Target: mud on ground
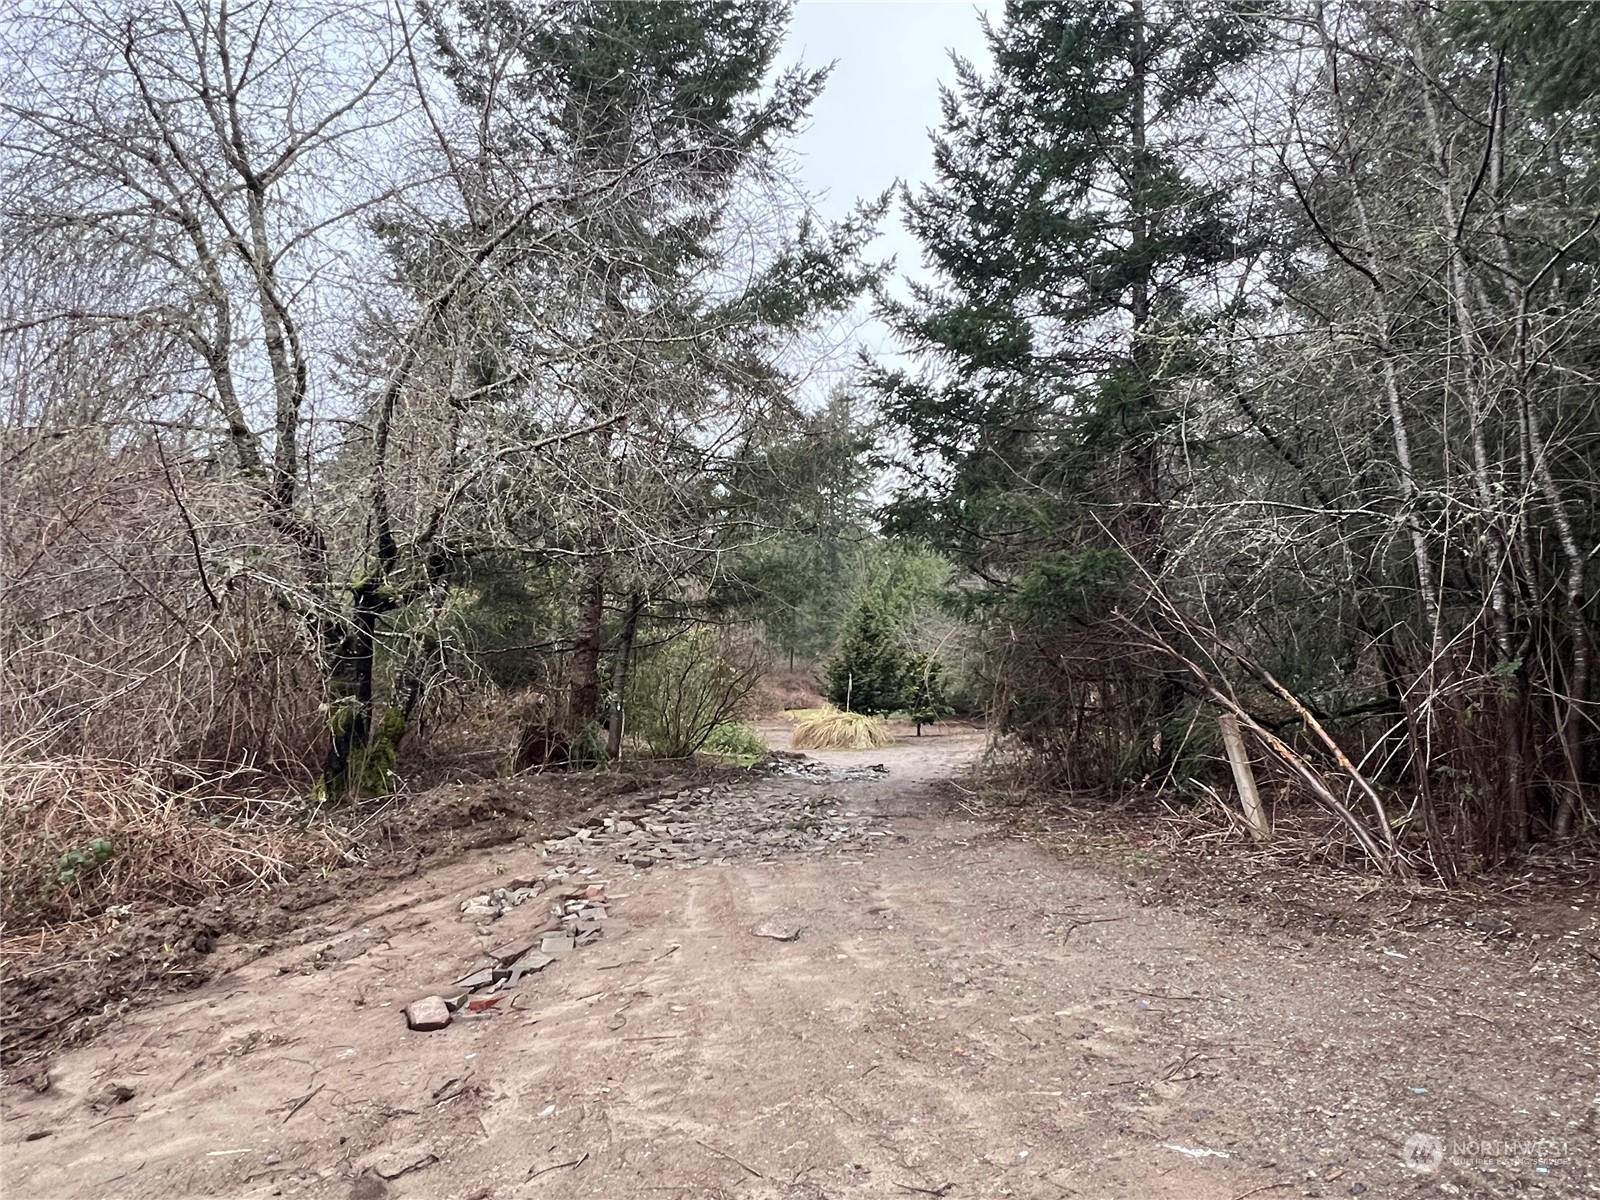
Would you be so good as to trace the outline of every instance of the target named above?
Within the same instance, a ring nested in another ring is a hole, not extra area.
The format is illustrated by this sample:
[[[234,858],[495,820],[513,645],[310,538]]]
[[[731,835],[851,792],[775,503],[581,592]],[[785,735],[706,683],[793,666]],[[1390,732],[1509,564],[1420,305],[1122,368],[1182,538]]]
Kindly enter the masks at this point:
[[[205,904],[148,907],[95,929],[75,927],[48,949],[16,938],[4,956],[0,1008],[5,1081],[44,1084],[44,1066],[59,1049],[88,1040],[127,1012],[166,994],[195,989],[229,968],[230,958],[213,952],[246,943],[263,951],[312,942],[342,922],[350,904],[391,888],[425,868],[580,818],[598,806],[666,779],[699,778],[699,773],[648,764],[621,774],[536,775],[436,785],[420,793],[405,793],[345,815],[352,832],[341,864],[331,870],[307,872],[286,887],[219,897]]]
[[[951,1197],[1540,1196],[1600,1196],[1595,1099],[1600,1092],[1593,920],[1578,904],[1552,955],[1534,938],[1449,920],[1407,921],[1405,892],[1351,880],[1366,895],[1326,926],[1270,899],[1280,884],[1255,878],[1246,904],[1229,903],[1222,885],[1184,900],[1174,870],[1105,853],[1066,855],[1043,831],[969,812],[943,778],[978,751],[979,737],[958,733],[877,753],[819,755],[834,769],[884,762],[889,770],[710,784],[721,829],[739,802],[774,840],[637,868],[641,842],[615,822],[589,853],[542,827],[304,910],[305,930],[275,940],[223,934],[208,983],[123,1017],[97,1039],[57,1058],[47,1092],[8,1088],[1,1132],[7,1193],[43,1197],[247,1196],[378,1197]],[[462,920],[461,904],[494,885],[560,871],[607,886],[606,936],[519,985],[510,1004],[427,1034],[407,1032],[399,1010],[409,997],[476,967],[510,927]],[[600,806],[636,828],[695,847],[696,796],[659,786]]]

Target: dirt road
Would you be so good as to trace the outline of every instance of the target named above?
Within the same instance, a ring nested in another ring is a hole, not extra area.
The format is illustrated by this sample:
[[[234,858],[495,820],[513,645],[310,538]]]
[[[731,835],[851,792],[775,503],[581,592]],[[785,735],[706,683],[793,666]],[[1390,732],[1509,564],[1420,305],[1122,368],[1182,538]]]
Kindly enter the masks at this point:
[[[521,983],[512,1011],[484,1013],[433,1033],[407,1032],[399,1010],[405,1001],[476,966],[502,931],[460,919],[463,900],[516,876],[543,876],[553,864],[537,841],[475,853],[398,891],[306,916],[314,937],[294,949],[224,946],[231,969],[203,989],[138,1013],[56,1063],[47,1093],[9,1092],[3,1128],[6,1197],[324,1196],[345,1198],[686,1197],[1105,1197],[1228,1200],[1246,1196],[1597,1195],[1594,1012],[1563,982],[1461,940],[1332,943],[1274,930],[1255,934],[1143,902],[1139,883],[1073,867],[999,826],[964,818],[936,782],[977,749],[970,734],[855,757],[891,767],[877,778],[773,780],[747,786],[750,804],[869,814],[889,836],[810,853],[747,853],[710,866],[636,868],[597,856],[611,908],[604,938]],[[1542,1140],[1549,1146],[1486,1155],[1485,1143]],[[774,923],[801,929],[788,943],[751,932]],[[1415,1133],[1442,1138],[1442,1160],[1431,1174],[1433,1142],[1405,1144]]]

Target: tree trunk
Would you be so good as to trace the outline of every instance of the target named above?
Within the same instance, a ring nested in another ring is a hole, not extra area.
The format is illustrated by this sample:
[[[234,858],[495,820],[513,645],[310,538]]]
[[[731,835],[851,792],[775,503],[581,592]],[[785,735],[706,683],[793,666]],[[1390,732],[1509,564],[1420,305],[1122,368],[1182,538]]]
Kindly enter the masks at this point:
[[[599,662],[602,645],[602,630],[604,615],[604,568],[598,561],[583,585],[578,604],[577,637],[572,656],[569,679],[568,729],[574,742],[580,738],[585,727],[599,720]]]
[[[621,633],[616,647],[612,673],[612,705],[608,728],[607,745],[607,759],[615,763],[620,757],[624,730],[625,712],[623,698],[635,642],[638,623],[644,604],[644,598],[636,593],[630,596]]]
[[[329,723],[331,739],[323,770],[324,793],[333,799],[357,798],[361,791],[372,730],[376,635],[377,624],[384,606],[373,589],[365,587],[357,591],[351,621],[337,643],[329,676]]]
[[[1135,488],[1134,528],[1138,531],[1140,556],[1154,573],[1159,573],[1165,559],[1157,384],[1157,352],[1151,340],[1152,255],[1147,250],[1152,237],[1151,196],[1151,167],[1148,148],[1148,91],[1149,69],[1144,0],[1132,0],[1133,43],[1129,59],[1133,92],[1130,119],[1131,159],[1128,180],[1130,231],[1130,255],[1136,263],[1129,286],[1130,363],[1140,389],[1136,410],[1125,417],[1131,438],[1130,456]]]
[[[1352,151],[1345,150],[1340,162],[1355,221],[1354,247],[1359,253],[1361,262],[1355,264],[1369,286],[1372,298],[1372,331],[1380,360],[1384,399],[1391,429],[1399,494],[1399,508],[1410,539],[1420,598],[1432,650],[1428,672],[1423,682],[1424,721],[1438,682],[1436,676],[1445,659],[1445,639],[1433,557],[1427,531],[1418,513],[1418,489],[1407,417],[1397,373],[1390,299],[1381,276],[1379,251],[1368,214],[1366,197]],[[1324,59],[1324,76],[1333,99],[1341,141],[1350,142],[1352,125],[1338,81],[1336,42],[1326,27],[1321,7],[1316,10],[1316,21]],[[1311,200],[1302,193],[1300,202],[1311,212]]]

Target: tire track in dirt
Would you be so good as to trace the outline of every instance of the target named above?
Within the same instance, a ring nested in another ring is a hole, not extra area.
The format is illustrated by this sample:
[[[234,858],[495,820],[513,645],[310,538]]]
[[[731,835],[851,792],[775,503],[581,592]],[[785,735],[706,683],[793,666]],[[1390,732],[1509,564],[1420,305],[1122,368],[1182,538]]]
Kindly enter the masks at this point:
[[[116,1035],[63,1056],[48,1094],[10,1093],[4,1126],[6,1193],[34,1197],[298,1196],[351,1198],[652,1197],[831,1198],[943,1195],[1231,1200],[1244,1194],[1381,1196],[1522,1194],[1462,1168],[1419,1179],[1399,1163],[1399,1142],[1466,1094],[1401,1095],[1415,1065],[1335,1042],[1341,1029],[1376,1037],[1382,1007],[1361,990],[1381,979],[1372,963],[1339,961],[1339,989],[1330,988],[1315,952],[1298,958],[1174,910],[1143,906],[1127,882],[1069,866],[1001,829],[951,817],[927,780],[973,751],[905,751],[888,780],[821,784],[863,810],[895,815],[874,851],[642,872],[602,861],[612,915],[603,941],[523,982],[510,1008],[425,1035],[406,1032],[398,1007],[428,984],[466,972],[506,930],[461,922],[460,901],[496,882],[549,869],[536,843],[481,852],[349,909],[347,927],[310,945],[251,957],[197,992],[126,1018]],[[1494,1098],[1551,1095],[1550,1072],[1534,1053]],[[1338,1111],[1360,1087],[1384,1105],[1379,1131]],[[1436,1030],[1432,1054],[1469,1062],[1470,1042]],[[88,1104],[114,1081],[135,1089],[128,1102],[97,1113]],[[1548,1176],[1542,1195],[1584,1194],[1581,1174]],[[751,935],[765,921],[803,926],[793,943]],[[1319,1116],[1298,1100],[1309,1083],[1327,1111]],[[1195,1159],[1172,1147],[1223,1152]]]

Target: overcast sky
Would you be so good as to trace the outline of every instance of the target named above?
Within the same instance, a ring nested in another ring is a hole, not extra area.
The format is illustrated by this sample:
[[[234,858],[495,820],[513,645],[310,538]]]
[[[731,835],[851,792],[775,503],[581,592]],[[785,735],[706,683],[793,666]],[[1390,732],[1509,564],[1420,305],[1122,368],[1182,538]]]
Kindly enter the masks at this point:
[[[988,60],[978,14],[999,6],[971,0],[915,0],[905,3],[801,0],[794,12],[783,61],[818,66],[836,64],[826,89],[813,108],[813,123],[796,141],[804,188],[814,196],[820,214],[833,220],[846,215],[858,199],[877,195],[900,179],[915,185],[931,174],[929,131],[940,123],[938,84],[953,82],[949,51],[986,65]],[[873,257],[896,256],[899,271],[917,270],[921,261],[915,242],[903,231],[896,212],[886,222]],[[874,349],[882,343],[882,331],[871,327],[859,330],[858,339]]]

